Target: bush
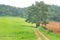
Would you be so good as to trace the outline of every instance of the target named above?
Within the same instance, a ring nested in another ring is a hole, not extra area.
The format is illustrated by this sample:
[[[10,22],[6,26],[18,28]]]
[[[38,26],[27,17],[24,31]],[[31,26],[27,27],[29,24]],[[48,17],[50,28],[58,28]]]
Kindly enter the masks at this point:
[[[41,27],[46,30],[48,29],[45,27]]]
[[[47,33],[50,33],[54,31],[51,29],[47,31],[49,32]]]

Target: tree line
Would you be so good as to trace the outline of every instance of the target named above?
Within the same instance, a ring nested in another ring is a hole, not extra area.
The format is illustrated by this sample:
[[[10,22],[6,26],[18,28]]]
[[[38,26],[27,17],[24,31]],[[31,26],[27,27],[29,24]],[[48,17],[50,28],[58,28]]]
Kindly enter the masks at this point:
[[[18,17],[22,17],[28,19],[28,15],[31,7],[31,10],[35,11],[29,15],[31,15],[31,18],[33,16],[35,17],[37,12],[38,14],[37,15],[40,17],[38,12],[40,9],[39,5],[40,5],[40,2],[35,2],[36,4],[33,4],[32,5],[26,8],[18,8],[18,7],[9,6],[9,5],[0,5],[0,16],[18,16]],[[60,21],[60,6],[57,6],[57,5],[47,5],[48,8],[48,14],[50,14],[48,15],[48,18],[50,21]],[[45,10],[45,8],[40,8],[42,9]],[[35,13],[34,15],[31,14]],[[34,18],[32,18],[34,20]],[[42,3],[45,4],[45,3]],[[37,6],[35,7],[35,6]],[[34,9],[34,8],[36,8]],[[34,6],[34,7],[33,7]],[[32,9],[33,8],[33,9]],[[29,10],[29,11],[28,10]],[[44,15],[45,16],[45,15]],[[39,19],[40,20],[40,19]],[[35,20],[36,21],[36,20]],[[32,23],[33,23],[33,22]]]
[[[14,16],[23,17],[24,18],[26,14],[25,13],[26,8],[20,8],[14,7],[7,5],[0,5],[0,16]]]

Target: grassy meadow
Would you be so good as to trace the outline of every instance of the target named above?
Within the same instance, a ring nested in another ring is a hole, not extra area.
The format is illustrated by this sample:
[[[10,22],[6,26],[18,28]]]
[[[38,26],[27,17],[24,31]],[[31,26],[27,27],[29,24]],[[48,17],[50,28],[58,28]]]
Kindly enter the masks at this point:
[[[24,21],[25,19],[17,17],[0,17],[0,40],[36,40],[36,37],[32,29],[32,28],[31,24],[29,24]]]
[[[41,27],[40,27],[37,29],[41,32],[51,40],[60,40],[60,34],[50,33],[46,32],[46,30],[45,30]]]

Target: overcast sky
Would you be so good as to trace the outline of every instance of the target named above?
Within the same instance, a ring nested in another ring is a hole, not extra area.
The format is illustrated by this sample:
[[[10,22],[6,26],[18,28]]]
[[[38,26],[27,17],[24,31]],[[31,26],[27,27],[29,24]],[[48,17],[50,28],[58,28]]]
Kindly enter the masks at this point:
[[[20,7],[27,7],[31,5],[33,3],[35,3],[35,1],[43,1],[47,4],[53,5],[51,4],[58,5],[60,6],[60,0],[0,0],[0,4],[11,5],[11,6]]]

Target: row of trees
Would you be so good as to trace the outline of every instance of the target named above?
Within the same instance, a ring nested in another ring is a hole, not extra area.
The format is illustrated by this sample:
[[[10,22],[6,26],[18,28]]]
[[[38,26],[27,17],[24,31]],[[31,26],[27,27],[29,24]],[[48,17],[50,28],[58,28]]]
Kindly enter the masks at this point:
[[[56,21],[60,21],[60,6],[54,5],[48,5],[51,11],[50,10],[49,16],[49,20]]]
[[[25,13],[26,8],[19,8],[6,5],[0,5],[0,16],[16,16],[21,17],[25,17],[26,14]]]
[[[48,5],[43,2],[44,1],[38,2],[36,0],[35,4],[32,4],[32,6],[28,7],[27,13],[28,13],[27,19],[25,20],[26,22],[35,23],[37,28],[39,25],[40,27],[40,22],[41,24],[45,24],[45,26],[48,22],[48,18],[49,10]]]
[[[42,20],[47,21],[49,18],[49,21],[60,21],[60,6],[54,5],[48,5],[43,2],[35,2],[35,4],[33,4],[29,7],[25,8],[20,8],[14,7],[7,5],[0,5],[0,16],[16,16],[26,18],[30,21],[32,22],[30,23],[36,23],[39,17],[40,22],[39,20],[39,23],[42,23],[41,19]],[[46,15],[48,16],[44,17],[46,13]],[[44,20],[45,17],[46,20]],[[38,17],[35,16],[40,16]],[[30,16],[31,16],[31,17],[30,18]],[[32,19],[34,20],[31,20]],[[36,19],[36,20],[35,21],[35,19]],[[38,23],[37,22],[37,24],[38,24]]]

